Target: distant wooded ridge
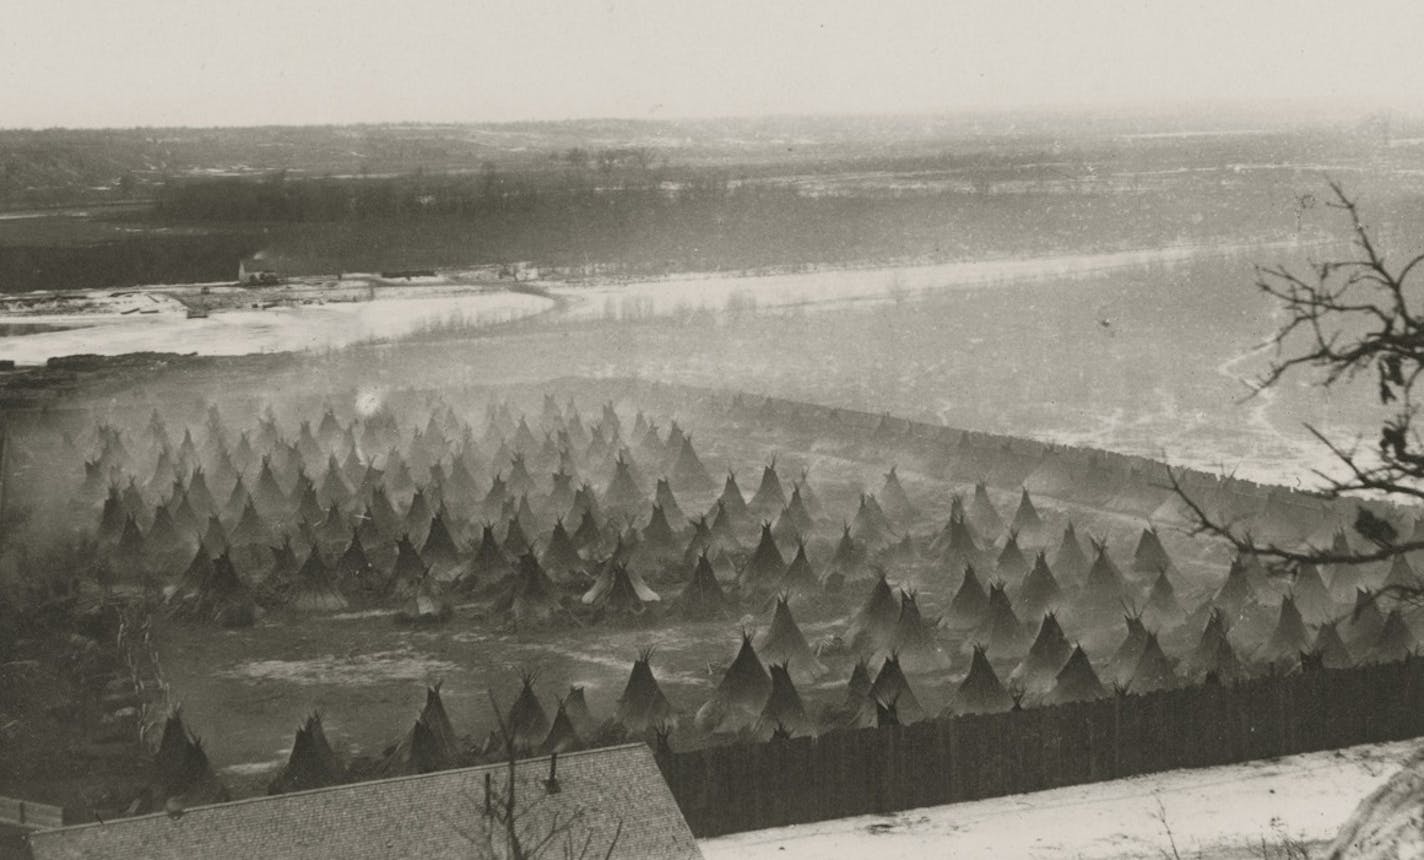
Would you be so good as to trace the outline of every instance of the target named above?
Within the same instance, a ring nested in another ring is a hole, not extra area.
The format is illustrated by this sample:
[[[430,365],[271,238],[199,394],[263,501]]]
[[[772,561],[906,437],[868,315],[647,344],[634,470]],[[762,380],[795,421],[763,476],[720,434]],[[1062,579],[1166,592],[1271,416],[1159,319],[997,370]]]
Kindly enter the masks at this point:
[[[1118,134],[1121,125],[1077,123],[1078,137],[1055,139],[1048,123],[968,129],[962,124],[843,118],[679,123],[596,122],[473,126],[399,126],[248,129],[0,132],[0,210],[47,209],[45,217],[0,217],[0,292],[236,280],[238,260],[261,250],[279,275],[444,268],[531,261],[543,269],[621,276],[1122,250],[1182,243],[1272,241],[1311,230],[1313,214],[1299,205],[1301,190],[1319,190],[1321,164],[1350,171],[1378,187],[1359,190],[1377,202],[1424,195],[1424,185],[1408,177],[1414,149],[1350,127],[1177,134],[1180,123],[1139,124],[1147,135]]]
[[[1266,155],[1286,158],[1354,153],[1392,138],[1424,137],[1424,125],[1415,120],[1373,117],[1286,123],[1269,112],[1182,112],[1135,116],[1011,113],[907,116],[772,117],[692,120],[595,120],[493,124],[426,124],[233,128],[0,129],[0,208],[11,209],[133,199],[173,178],[213,175],[253,176],[281,170],[308,176],[378,176],[425,172],[477,172],[492,164],[502,170],[544,171],[583,167],[605,170],[623,166],[721,168],[747,175],[863,169],[898,170],[958,167],[995,161],[1064,165],[1120,160],[1124,170],[1166,157],[1176,165],[1255,161]]]
[[[41,219],[28,243],[10,244],[0,237],[0,288],[7,291],[235,280],[239,260],[260,250],[270,267],[282,276],[475,266],[519,261],[588,275],[641,276],[693,271],[739,271],[894,260],[951,260],[1014,255],[1112,251],[1184,243],[1279,239],[1297,227],[1289,198],[1268,187],[1250,187],[1223,194],[1210,185],[1194,193],[1127,193],[1100,185],[1071,190],[1026,184],[988,192],[952,187],[906,193],[816,194],[785,184],[696,181],[670,189],[642,183],[603,186],[459,176],[356,180],[194,180],[172,183],[161,190],[152,211],[72,224],[65,218]]]

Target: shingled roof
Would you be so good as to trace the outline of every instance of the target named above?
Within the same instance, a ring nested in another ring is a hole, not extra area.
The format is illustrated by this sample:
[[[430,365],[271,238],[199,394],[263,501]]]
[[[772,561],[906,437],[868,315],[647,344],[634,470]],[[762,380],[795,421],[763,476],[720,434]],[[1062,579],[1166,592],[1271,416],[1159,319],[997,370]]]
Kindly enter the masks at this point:
[[[166,858],[233,858],[237,860],[326,857],[354,858],[469,857],[476,847],[469,839],[482,825],[486,773],[491,775],[495,793],[502,794],[507,764],[498,764],[258,798],[190,809],[177,816],[164,813],[38,832],[29,837],[34,860],[125,857]],[[578,813],[571,835],[579,845],[588,837],[600,857],[618,831],[615,858],[701,858],[701,853],[646,744],[635,744],[559,755],[557,766],[558,793],[545,791],[550,769],[549,757],[520,760],[516,766],[519,795],[530,800],[518,827],[523,834],[545,834],[555,818],[561,823]]]

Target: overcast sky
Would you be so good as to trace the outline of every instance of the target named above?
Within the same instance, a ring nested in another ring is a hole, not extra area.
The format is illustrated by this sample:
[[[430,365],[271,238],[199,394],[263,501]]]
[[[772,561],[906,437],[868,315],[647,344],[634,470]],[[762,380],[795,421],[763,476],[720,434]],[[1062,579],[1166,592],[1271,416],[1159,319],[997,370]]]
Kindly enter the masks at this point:
[[[825,112],[898,112],[991,107],[1109,107],[1205,100],[1302,99],[1424,109],[1424,0],[1236,0],[1232,2],[1065,0],[953,0],[791,3],[768,0],[188,0],[3,0],[0,4],[0,126],[246,125],[386,121],[472,121],[601,116],[656,117]]]

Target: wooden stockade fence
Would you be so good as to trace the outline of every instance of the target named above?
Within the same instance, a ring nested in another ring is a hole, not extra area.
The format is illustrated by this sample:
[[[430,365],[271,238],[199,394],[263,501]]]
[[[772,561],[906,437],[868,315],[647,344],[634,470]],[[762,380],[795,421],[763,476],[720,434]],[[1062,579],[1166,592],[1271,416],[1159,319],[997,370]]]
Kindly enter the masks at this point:
[[[1210,684],[1144,695],[986,715],[925,721],[907,726],[832,732],[817,737],[715,747],[658,755],[662,771],[695,835],[702,837],[858,815],[884,813],[1112,779],[1178,768],[1213,766],[1424,735],[1424,657],[1394,663],[1260,678],[1229,686]]]

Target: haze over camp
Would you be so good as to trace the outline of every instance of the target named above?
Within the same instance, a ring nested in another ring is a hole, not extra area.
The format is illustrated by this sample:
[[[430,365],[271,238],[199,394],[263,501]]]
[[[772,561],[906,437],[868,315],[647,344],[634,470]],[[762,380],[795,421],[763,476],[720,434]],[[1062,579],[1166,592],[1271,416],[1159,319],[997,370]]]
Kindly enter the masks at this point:
[[[1252,8],[833,3],[814,10],[677,4],[472,6],[430,0],[409,6],[296,4],[88,10],[25,3],[0,34],[0,70],[36,86],[0,88],[0,857],[1079,857],[1384,858],[1416,854],[1424,708],[1424,440],[1415,428],[1424,251],[1424,116],[1412,5],[1264,4]]]

